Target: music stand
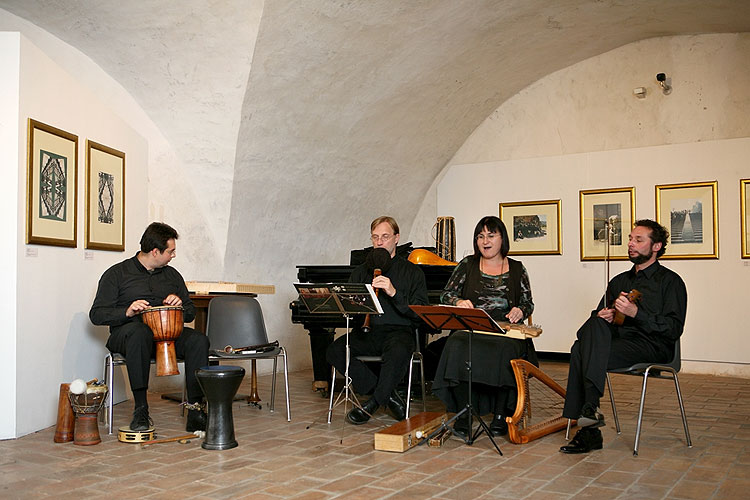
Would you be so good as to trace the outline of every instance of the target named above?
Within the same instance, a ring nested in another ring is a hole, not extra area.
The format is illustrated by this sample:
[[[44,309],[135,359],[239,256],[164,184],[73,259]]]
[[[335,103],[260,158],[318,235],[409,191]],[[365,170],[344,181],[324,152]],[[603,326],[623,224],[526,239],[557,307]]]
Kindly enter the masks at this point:
[[[334,313],[341,313],[346,320],[346,352],[344,377],[345,381],[344,386],[328,412],[327,423],[331,424],[332,410],[338,405],[343,404],[346,415],[346,403],[351,402],[353,406],[363,409],[352,389],[352,381],[349,375],[350,353],[349,335],[350,331],[349,322],[352,315],[363,314],[383,314],[383,309],[371,284],[356,283],[301,284],[296,282],[295,286],[302,301],[311,313],[315,314]],[[333,392],[330,398],[333,402]]]
[[[468,375],[468,400],[466,406],[429,435],[423,442],[427,442],[463,414],[468,413],[469,419],[469,434],[464,440],[466,444],[471,445],[484,431],[500,455],[503,455],[493,437],[487,424],[483,421],[472,403],[472,337],[476,331],[498,334],[505,334],[505,330],[483,310],[475,308],[470,309],[451,306],[423,306],[411,305],[410,308],[431,327],[440,330],[446,329],[451,330],[465,330],[468,334],[468,360],[466,364]],[[474,416],[480,424],[476,433],[472,434]]]

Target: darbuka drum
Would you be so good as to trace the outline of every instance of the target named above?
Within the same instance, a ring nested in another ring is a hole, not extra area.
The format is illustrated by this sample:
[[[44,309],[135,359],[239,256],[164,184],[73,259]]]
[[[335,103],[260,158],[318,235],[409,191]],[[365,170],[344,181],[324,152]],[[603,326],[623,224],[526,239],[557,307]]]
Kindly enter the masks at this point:
[[[108,390],[106,385],[99,385],[89,384],[83,393],[77,394],[70,392],[68,394],[72,409],[75,414],[74,437],[74,444],[79,445],[94,445],[101,442],[100,435],[98,429],[97,415],[106,399]]]
[[[175,375],[179,374],[175,351],[174,342],[181,334],[183,329],[183,310],[181,306],[159,306],[146,309],[141,314],[143,322],[152,330],[156,347],[156,376],[162,376]]]
[[[238,366],[220,365],[222,366],[207,366],[196,370],[196,378],[206,398],[208,411],[206,434],[202,448],[212,450],[221,450],[230,449],[238,446],[234,432],[232,409],[232,402],[245,374],[245,369]]]

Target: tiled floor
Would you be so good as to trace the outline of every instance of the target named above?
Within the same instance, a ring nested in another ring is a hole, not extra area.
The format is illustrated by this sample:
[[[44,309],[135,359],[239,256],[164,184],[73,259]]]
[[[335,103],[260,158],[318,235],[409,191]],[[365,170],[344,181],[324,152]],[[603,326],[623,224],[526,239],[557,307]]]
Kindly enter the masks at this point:
[[[53,443],[53,427],[16,440],[0,441],[0,498],[196,498],[290,498],[313,499],[438,498],[577,499],[644,498],[717,499],[750,497],[750,380],[681,374],[680,378],[694,447],[687,449],[672,382],[663,380],[650,382],[639,457],[632,456],[640,378],[616,375],[613,381],[623,433],[616,435],[608,402],[603,406],[608,425],[604,429],[605,449],[585,455],[564,455],[557,451],[564,442],[564,431],[524,445],[513,445],[504,438],[498,440],[504,456],[498,455],[484,435],[471,447],[453,437],[441,448],[421,446],[402,453],[373,451],[373,433],[394,421],[381,412],[382,420],[357,427],[344,423],[342,408],[337,408],[332,425],[325,424],[327,401],[310,391],[311,372],[291,374],[292,423],[286,422],[281,380],[275,413],[268,412],[270,376],[260,379],[260,394],[265,400],[261,410],[234,403],[234,421],[239,448],[222,451],[203,450],[198,439],[187,444],[171,443],[142,448],[138,445],[118,443],[115,436],[103,435],[103,443],[92,447]],[[149,394],[152,415],[161,438],[185,434],[177,403],[161,400],[157,394]],[[546,362],[541,367],[562,384],[566,375],[566,364]],[[130,401],[116,407],[116,425],[127,425],[132,407]],[[430,400],[430,408],[439,407],[439,402]]]

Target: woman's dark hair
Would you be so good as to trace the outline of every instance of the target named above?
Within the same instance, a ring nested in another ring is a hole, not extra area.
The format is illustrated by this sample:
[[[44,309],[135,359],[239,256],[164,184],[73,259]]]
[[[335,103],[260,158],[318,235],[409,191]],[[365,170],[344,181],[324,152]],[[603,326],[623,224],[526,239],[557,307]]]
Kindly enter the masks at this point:
[[[178,232],[170,226],[166,224],[158,222],[153,222],[145,230],[140,241],[141,248],[141,252],[148,253],[156,247],[162,254],[167,247],[169,239],[178,239]]]
[[[665,253],[669,236],[669,232],[665,227],[654,221],[649,219],[644,219],[635,221],[634,226],[639,226],[649,228],[651,231],[650,238],[652,243],[663,243],[660,249],[657,253],[657,258],[661,257]]]
[[[477,237],[485,228],[490,232],[499,233],[502,239],[500,252],[502,257],[504,258],[508,255],[509,249],[509,239],[505,224],[498,217],[492,216],[484,216],[477,224],[474,230],[473,243],[475,257],[480,257],[481,255],[477,242]]]

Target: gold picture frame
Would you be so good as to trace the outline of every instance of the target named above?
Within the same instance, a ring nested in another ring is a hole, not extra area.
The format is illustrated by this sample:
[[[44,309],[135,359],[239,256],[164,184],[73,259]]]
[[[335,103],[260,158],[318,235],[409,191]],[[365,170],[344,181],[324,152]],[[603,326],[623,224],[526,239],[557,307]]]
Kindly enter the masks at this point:
[[[85,248],[90,249],[117,251],[125,251],[125,153],[87,139],[86,144],[86,231]]]
[[[627,243],[627,236],[632,228],[635,220],[635,187],[630,187],[584,190],[579,191],[580,239],[580,257],[582,261],[615,260],[628,260]]]
[[[30,118],[28,124],[26,230],[26,243],[68,247],[77,247],[77,208],[78,136]]]
[[[741,227],[741,256],[743,259],[750,258],[750,228],[748,225],[750,221],[747,214],[748,206],[750,206],[750,189],[747,188],[750,183],[750,179],[740,179],[740,205]]]
[[[703,182],[657,185],[655,189],[656,199],[656,220],[670,231],[670,236],[666,251],[660,259],[718,259],[718,181],[707,181]]]
[[[504,222],[511,241],[509,255],[562,255],[561,230],[561,199],[539,201],[499,203],[499,217]]]

